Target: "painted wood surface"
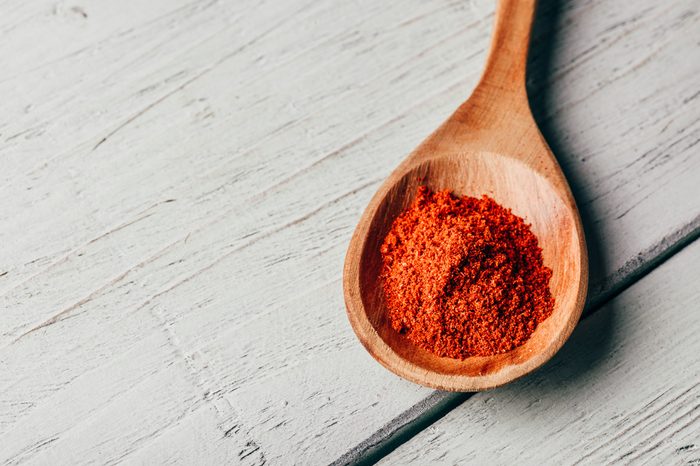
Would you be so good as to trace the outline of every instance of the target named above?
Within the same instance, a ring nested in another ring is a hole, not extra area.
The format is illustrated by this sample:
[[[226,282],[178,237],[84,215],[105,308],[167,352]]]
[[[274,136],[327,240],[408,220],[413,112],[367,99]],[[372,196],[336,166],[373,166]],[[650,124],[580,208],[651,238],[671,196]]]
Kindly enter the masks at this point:
[[[390,170],[467,97],[481,70],[493,13],[492,1],[376,2],[365,1],[277,2],[170,1],[8,1],[0,5],[1,101],[0,130],[0,461],[8,463],[168,462],[321,463],[340,457],[374,432],[427,405],[435,393],[396,378],[373,362],[356,340],[345,318],[340,281],[343,257],[351,232],[370,196]],[[532,48],[530,103],[571,182],[588,231],[593,299],[601,299],[679,241],[698,233],[700,206],[697,147],[700,132],[698,75],[700,60],[691,59],[700,33],[696,1],[626,3],[609,1],[542,2]]]
[[[700,339],[695,337],[700,321],[700,292],[696,278],[700,273],[700,242],[696,241],[613,300],[580,325],[565,348],[542,370],[533,376],[493,392],[476,394],[463,404],[384,459],[381,464],[570,464],[697,464],[700,460],[700,362],[696,356],[700,351]]]

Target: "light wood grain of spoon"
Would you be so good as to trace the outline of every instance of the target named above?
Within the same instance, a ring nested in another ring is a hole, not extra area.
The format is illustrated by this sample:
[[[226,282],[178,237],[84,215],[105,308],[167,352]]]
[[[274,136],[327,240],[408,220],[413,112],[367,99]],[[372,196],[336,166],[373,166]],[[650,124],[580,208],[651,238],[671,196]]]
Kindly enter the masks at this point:
[[[578,321],[584,305],[588,280],[588,261],[581,220],[568,184],[556,160],[539,130],[529,108],[525,83],[527,54],[536,0],[501,0],[498,5],[490,50],[482,77],[469,99],[443,124],[400,164],[375,194],[361,218],[350,242],[344,266],[344,294],[349,320],[360,341],[376,360],[399,376],[426,386],[450,391],[479,391],[499,386],[531,372],[551,358],[566,341]],[[540,325],[525,344],[505,354],[461,360],[439,357],[414,345],[392,328],[387,316],[379,274],[382,266],[380,247],[395,218],[411,204],[417,188],[423,183],[435,190],[449,189],[456,194],[479,197],[486,193],[530,224],[542,247],[544,263],[553,270],[550,287],[555,303],[553,314]]]

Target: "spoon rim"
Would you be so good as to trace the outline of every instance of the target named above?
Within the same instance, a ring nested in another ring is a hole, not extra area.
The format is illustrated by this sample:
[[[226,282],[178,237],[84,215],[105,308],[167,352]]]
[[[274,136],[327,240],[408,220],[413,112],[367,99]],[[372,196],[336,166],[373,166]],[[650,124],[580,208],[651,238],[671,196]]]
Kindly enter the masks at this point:
[[[524,166],[545,181],[563,204],[573,219],[575,236],[572,244],[579,243],[578,274],[572,286],[579,286],[574,292],[575,300],[573,306],[558,312],[566,312],[561,329],[550,337],[543,349],[521,362],[504,365],[495,371],[476,375],[442,373],[420,365],[401,355],[381,336],[370,320],[363,298],[363,289],[360,277],[361,264],[375,215],[393,187],[418,166],[425,163],[433,163],[440,159],[455,157],[455,155],[443,154],[418,158],[410,156],[399,165],[377,190],[360,218],[350,241],[345,258],[343,273],[343,284],[346,313],[355,334],[367,351],[383,366],[400,377],[421,385],[440,390],[473,392],[494,388],[514,381],[534,371],[552,358],[561,348],[571,335],[583,312],[588,286],[588,269],[587,250],[580,216],[569,189],[563,192],[551,177],[551,173],[545,174],[516,157],[484,151],[464,151],[462,152],[478,152],[500,157],[506,157]],[[478,357],[488,361],[501,355]]]

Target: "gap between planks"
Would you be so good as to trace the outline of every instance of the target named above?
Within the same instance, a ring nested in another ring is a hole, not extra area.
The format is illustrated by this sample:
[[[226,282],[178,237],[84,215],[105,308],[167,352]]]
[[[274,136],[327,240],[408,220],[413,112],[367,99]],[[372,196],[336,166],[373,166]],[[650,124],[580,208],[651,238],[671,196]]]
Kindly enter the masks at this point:
[[[331,464],[335,466],[344,465],[366,465],[375,464],[467,400],[478,393],[462,393],[436,391],[392,420],[365,440],[354,447]],[[670,258],[700,238],[700,214],[693,221],[664,238],[659,242],[630,261],[612,276],[613,283],[597,296],[590,297],[580,319],[584,319],[592,315],[610,301],[647,275]]]

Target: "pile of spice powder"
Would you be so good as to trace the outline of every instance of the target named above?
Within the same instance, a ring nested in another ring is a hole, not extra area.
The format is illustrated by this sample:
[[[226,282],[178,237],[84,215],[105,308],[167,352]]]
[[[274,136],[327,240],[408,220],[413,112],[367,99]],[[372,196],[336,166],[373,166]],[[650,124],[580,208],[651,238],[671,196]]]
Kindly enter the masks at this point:
[[[522,219],[490,198],[457,197],[446,191],[434,193],[426,186],[421,186],[412,205],[395,220],[381,247],[383,266],[381,275],[389,317],[393,328],[421,347],[443,357],[462,359],[472,356],[486,356],[507,352],[525,343],[539,324],[552,314],[554,302],[549,289],[551,270],[543,265],[542,253],[536,237]]]

